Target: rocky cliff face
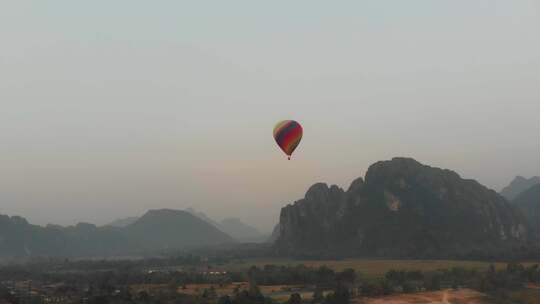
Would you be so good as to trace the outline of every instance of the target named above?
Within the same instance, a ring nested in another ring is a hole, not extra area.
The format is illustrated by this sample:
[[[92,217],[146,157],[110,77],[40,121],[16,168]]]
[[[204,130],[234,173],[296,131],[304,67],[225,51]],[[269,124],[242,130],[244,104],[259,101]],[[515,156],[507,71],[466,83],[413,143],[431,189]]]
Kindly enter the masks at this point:
[[[344,215],[346,204],[346,193],[341,189],[335,185],[330,187],[323,183],[319,183],[312,186],[307,192],[304,198],[282,209],[280,217],[278,244],[286,251],[293,251],[297,248],[304,248],[310,250],[316,250],[325,244],[330,245],[335,237],[338,233],[339,221]]]
[[[353,255],[415,257],[478,257],[501,256],[516,254],[528,246],[529,239],[527,226],[521,213],[508,204],[504,198],[475,181],[463,179],[455,172],[423,165],[412,159],[404,158],[395,158],[390,161],[378,162],[371,166],[365,176],[365,181],[360,178],[354,181],[346,192],[335,185],[316,184],[309,189],[304,198],[282,209],[280,217],[280,232],[274,246],[280,254],[311,256],[342,256]]]
[[[518,209],[520,209],[528,221],[534,233],[535,238],[540,241],[540,184],[537,184],[517,196],[512,202]]]

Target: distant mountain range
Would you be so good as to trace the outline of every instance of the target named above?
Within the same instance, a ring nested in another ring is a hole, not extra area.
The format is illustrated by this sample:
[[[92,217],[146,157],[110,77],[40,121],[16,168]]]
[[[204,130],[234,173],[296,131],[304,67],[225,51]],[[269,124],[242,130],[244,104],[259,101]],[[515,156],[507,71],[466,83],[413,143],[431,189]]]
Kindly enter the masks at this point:
[[[122,227],[116,227],[110,226],[98,227],[92,224],[82,223],[72,226],[66,227],[51,225],[44,227],[29,224],[25,219],[17,216],[9,217],[4,215],[0,216],[0,257],[7,258],[14,258],[44,256],[79,257],[134,256],[160,253],[165,250],[178,249],[186,249],[230,243],[235,243],[234,239],[220,230],[186,211],[162,209],[163,210],[151,210],[135,221]]]
[[[106,225],[104,226],[118,227],[122,228],[127,226],[135,222],[140,218],[138,217],[129,217],[125,218],[117,219]]]
[[[209,217],[204,213],[191,208],[185,209],[192,214],[213,225],[222,231],[233,237],[236,240],[242,242],[261,242],[265,241],[268,237],[268,235],[263,234],[253,227],[243,222],[238,218],[226,218],[218,222],[214,220]]]
[[[0,215],[0,258],[54,257],[72,257],[147,256],[175,250],[187,250],[206,247],[238,248],[237,243],[269,240],[274,254],[285,256],[309,258],[331,258],[353,256],[421,258],[467,258],[471,259],[529,257],[540,240],[540,183],[524,189],[521,177],[515,180],[506,192],[517,196],[510,204],[504,197],[473,180],[463,179],[453,171],[427,166],[409,158],[395,158],[388,161],[381,161],[370,166],[364,178],[355,179],[347,190],[319,182],[308,189],[304,198],[282,208],[279,223],[269,237],[233,217],[218,222],[195,210],[150,210],[142,216],[121,219],[101,227],[86,223],[66,227],[54,225],[40,226],[29,224],[23,217]],[[266,249],[269,245],[260,245]]]
[[[138,220],[124,228],[128,237],[138,242],[137,247],[146,249],[161,248],[169,249],[184,248],[194,248],[204,246],[235,242],[233,238],[215,227],[185,211],[163,209],[161,210],[150,210]]]
[[[373,164],[366,173],[365,179],[357,178],[346,191],[334,185],[330,187],[323,183],[314,184],[307,192],[304,198],[281,209],[279,232],[274,246],[277,253],[282,255],[317,258],[323,257],[364,256],[421,258],[481,258],[510,257],[527,255],[531,247],[531,240],[527,223],[521,212],[496,192],[485,187],[473,180],[463,179],[453,171],[426,166],[410,158],[396,158]]]
[[[269,236],[261,233],[255,228],[244,223],[240,219],[236,218],[225,218],[219,223],[218,228],[234,238],[239,241],[246,242],[262,242],[266,240]]]
[[[267,240],[269,236],[261,233],[255,228],[242,222],[239,218],[226,218],[219,222],[212,219],[204,213],[188,207],[185,211],[196,217],[217,228],[239,242],[262,242]],[[119,227],[124,227],[135,222],[140,218],[136,217],[127,217],[129,218],[118,219],[106,225],[106,226]]]
[[[512,182],[499,193],[510,201],[514,200],[519,194],[527,190],[535,185],[540,184],[540,176],[531,177],[527,179],[527,178],[520,176],[516,176]]]
[[[220,226],[219,225],[219,223],[214,220],[206,215],[205,213],[198,211],[191,207],[184,210],[195,216],[216,227]]]

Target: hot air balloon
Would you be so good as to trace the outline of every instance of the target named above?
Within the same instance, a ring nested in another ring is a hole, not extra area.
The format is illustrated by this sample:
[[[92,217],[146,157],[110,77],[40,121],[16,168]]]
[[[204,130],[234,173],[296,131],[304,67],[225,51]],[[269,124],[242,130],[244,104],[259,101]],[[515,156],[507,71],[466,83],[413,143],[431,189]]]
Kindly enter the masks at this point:
[[[301,125],[297,122],[293,120],[285,120],[278,123],[277,124],[274,129],[273,134],[275,140],[278,145],[288,157],[289,161],[292,154],[297,147],[300,142],[302,138],[303,132]]]

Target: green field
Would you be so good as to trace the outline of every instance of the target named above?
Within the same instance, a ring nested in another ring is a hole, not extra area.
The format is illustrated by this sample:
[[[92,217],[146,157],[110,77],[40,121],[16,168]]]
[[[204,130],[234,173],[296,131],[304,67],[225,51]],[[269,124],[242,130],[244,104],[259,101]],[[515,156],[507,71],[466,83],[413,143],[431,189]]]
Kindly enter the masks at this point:
[[[378,277],[383,275],[388,271],[393,269],[398,270],[409,270],[432,271],[440,269],[447,269],[455,267],[459,267],[469,269],[486,270],[492,262],[478,261],[437,260],[397,260],[369,259],[359,258],[355,259],[333,260],[298,260],[270,258],[268,259],[248,259],[230,262],[224,266],[226,270],[233,271],[238,271],[245,270],[252,266],[263,267],[264,265],[293,266],[302,264],[311,267],[315,267],[326,266],[336,271],[340,271],[350,268],[369,277]],[[506,267],[506,262],[495,262],[494,265],[499,269]],[[522,264],[527,266],[537,263],[533,262],[523,262]]]

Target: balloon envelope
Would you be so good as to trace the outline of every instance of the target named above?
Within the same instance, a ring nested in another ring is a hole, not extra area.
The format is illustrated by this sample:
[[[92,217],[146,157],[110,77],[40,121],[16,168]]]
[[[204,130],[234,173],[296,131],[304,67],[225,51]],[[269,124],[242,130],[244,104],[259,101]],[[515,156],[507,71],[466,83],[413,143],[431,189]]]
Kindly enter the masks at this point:
[[[275,126],[273,134],[275,140],[278,145],[289,158],[297,147],[300,142],[302,138],[303,132],[301,125],[297,122],[293,120],[285,120],[280,122]]]

